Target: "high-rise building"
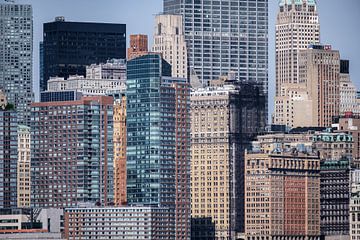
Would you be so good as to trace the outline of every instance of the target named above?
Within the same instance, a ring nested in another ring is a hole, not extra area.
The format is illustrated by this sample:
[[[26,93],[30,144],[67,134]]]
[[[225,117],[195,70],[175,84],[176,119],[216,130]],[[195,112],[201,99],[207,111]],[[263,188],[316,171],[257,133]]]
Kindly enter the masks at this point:
[[[19,123],[24,124],[28,124],[30,119],[30,104],[33,100],[32,78],[33,62],[33,14],[31,5],[15,4],[9,3],[11,4],[0,4],[0,89],[3,89],[7,97],[9,103],[13,104],[16,107]]]
[[[250,152],[245,155],[245,219],[246,223],[245,231],[246,239],[250,240],[271,239],[299,239],[306,240],[311,239],[315,240],[320,239],[320,160],[317,154],[311,150],[299,152],[295,149],[288,149],[276,150],[270,153],[258,152]]]
[[[124,207],[107,207],[103,208],[95,207],[83,207],[69,208],[65,209],[64,234],[66,239],[73,240],[107,239],[128,239],[151,240],[175,239],[175,228],[172,214],[168,208],[145,206],[128,206]]]
[[[148,52],[148,36],[146,35],[141,34],[138,34],[134,35],[130,35],[130,47],[128,48],[127,55],[127,59],[130,60],[137,57],[144,55],[146,55]]]
[[[172,77],[188,78],[187,50],[185,39],[184,31],[183,20],[181,15],[166,14],[160,14],[155,17],[155,23],[154,42],[152,50],[156,52],[162,53],[163,58],[172,65]]]
[[[125,205],[127,201],[126,196],[126,192],[127,188],[126,181],[127,176],[126,169],[126,145],[127,141],[126,126],[126,96],[122,95],[120,99],[116,99],[114,103],[114,111],[113,115],[114,121],[114,135],[113,139],[114,149],[114,203],[118,206]]]
[[[298,57],[299,77],[298,82],[306,85],[308,95],[312,102],[311,126],[330,127],[332,123],[333,117],[338,116],[340,107],[340,56],[339,51],[334,50],[333,51],[329,45],[311,45],[308,49],[300,51]]]
[[[228,75],[228,73],[233,71],[241,82],[253,82],[262,83],[266,98],[268,89],[268,0],[229,0],[207,1],[164,0],[164,14],[181,14],[183,18],[186,43],[187,42],[189,67],[191,77],[197,78],[202,82],[203,86],[207,85],[209,81],[219,79],[219,77]]]
[[[176,239],[188,239],[190,235],[190,118],[189,114],[190,102],[190,88],[186,79],[178,78],[171,78],[171,66],[157,53],[151,53],[128,61],[127,76],[127,90],[126,94],[127,100],[126,112],[127,118],[127,191],[127,200],[129,205],[138,205],[166,207],[172,211],[175,217]]]
[[[47,88],[47,81],[52,77],[63,77],[66,79],[71,75],[81,75],[85,76],[86,72],[86,66],[95,63],[97,64],[106,62],[109,59],[126,59],[126,24],[120,24],[97,23],[79,22],[69,22],[65,21],[64,17],[57,17],[54,22],[44,23],[43,50],[43,82],[40,82],[40,90],[44,92]]]
[[[299,61],[299,51],[307,48],[309,44],[316,44],[320,42],[320,28],[319,19],[317,11],[316,0],[279,0],[279,10],[276,23],[276,37],[275,41],[276,55],[276,96],[281,96],[281,88],[284,83],[298,83],[299,81],[298,65]]]
[[[358,106],[357,97],[357,91],[356,87],[353,83],[350,78],[349,69],[349,61],[347,60],[340,60],[340,76],[339,74],[340,80],[340,107],[339,114],[342,115],[352,112],[353,113],[360,113],[360,107]]]
[[[192,143],[191,170],[192,220],[194,232],[192,232],[194,239],[209,239],[213,236],[217,239],[233,239],[239,233],[243,232],[244,226],[244,179],[244,155],[245,149],[249,148],[257,133],[261,132],[266,124],[263,116],[265,99],[260,86],[243,83],[225,82],[223,86],[200,88],[191,93],[191,127]]]
[[[91,202],[106,206],[113,203],[113,190],[114,186],[113,179],[113,97],[94,96],[92,97],[84,97],[80,100],[74,101],[48,102],[33,103],[31,116],[31,146],[32,150],[31,169],[32,186],[31,205],[35,207],[62,207],[75,206],[80,202]]]
[[[17,120],[18,113],[13,109],[2,110],[0,109],[0,164],[0,208],[17,208],[17,172],[18,152],[17,129],[18,125]]]
[[[18,151],[17,174],[17,208],[30,208],[31,196],[31,158],[30,153],[31,155],[30,140],[30,128],[23,125],[18,125],[18,135],[17,133],[18,140]]]

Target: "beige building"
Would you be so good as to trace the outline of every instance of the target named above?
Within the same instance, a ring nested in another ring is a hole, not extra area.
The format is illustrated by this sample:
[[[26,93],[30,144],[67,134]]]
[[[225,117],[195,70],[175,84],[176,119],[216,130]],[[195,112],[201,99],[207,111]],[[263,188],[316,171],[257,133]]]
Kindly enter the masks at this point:
[[[0,107],[3,111],[7,105],[7,100],[6,95],[3,90],[0,89]]]
[[[230,167],[231,163],[230,158],[230,147],[229,137],[230,131],[229,120],[230,116],[229,101],[231,93],[236,93],[235,88],[225,88],[200,89],[191,93],[191,135],[192,139],[191,150],[191,206],[192,204],[191,214],[193,219],[200,218],[210,218],[215,227],[215,239],[229,239],[230,235]]]
[[[276,96],[280,96],[282,86],[286,83],[299,83],[298,66],[298,59],[299,51],[307,48],[309,44],[318,43],[320,42],[320,30],[319,17],[317,11],[316,2],[313,0],[281,0],[279,4],[279,10],[276,23],[276,37],[275,41],[276,47]]]
[[[126,197],[126,175],[127,177],[126,170],[126,146],[127,140],[126,142],[127,137],[126,133],[126,98],[124,94],[120,100],[116,100],[114,104],[114,112],[113,116],[114,120],[114,135],[113,139],[114,145],[114,200],[116,206],[121,206],[126,205],[127,200]]]
[[[340,56],[339,51],[331,50],[331,46],[325,45],[314,45],[305,50],[301,50],[299,57],[299,82],[306,85],[307,90],[309,97],[312,101],[312,117],[310,126],[329,127],[331,126],[334,116],[338,116],[340,107]]]
[[[18,127],[18,151],[17,174],[17,206],[20,208],[25,207],[30,207],[31,201],[31,164],[30,133],[30,128],[26,126],[20,125]]]
[[[152,51],[162,53],[163,58],[172,65],[172,77],[188,78],[187,50],[186,46],[183,23],[182,15],[160,14],[155,17],[155,23],[154,42],[153,46]]]
[[[312,110],[312,101],[309,97],[305,84],[284,84],[281,88],[281,92],[280,96],[275,97],[275,108],[273,120],[273,124],[285,125],[292,128],[296,127],[307,126],[311,126],[312,124],[311,120],[313,111]]]
[[[320,235],[320,159],[315,153],[311,152],[300,153],[288,148],[289,151],[282,149],[282,152],[265,153],[261,151],[254,153],[246,153],[245,159],[245,231],[246,239],[252,240],[295,239],[301,239],[305,240],[314,239],[319,239]]]

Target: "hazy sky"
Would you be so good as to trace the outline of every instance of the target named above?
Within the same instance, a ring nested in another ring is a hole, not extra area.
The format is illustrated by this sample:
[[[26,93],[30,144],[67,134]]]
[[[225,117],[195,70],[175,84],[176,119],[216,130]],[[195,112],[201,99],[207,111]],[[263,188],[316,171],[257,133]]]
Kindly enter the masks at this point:
[[[150,39],[152,39],[154,15],[162,11],[162,0],[17,0],[18,3],[28,3],[33,5],[34,17],[34,91],[37,92],[39,83],[39,69],[38,44],[42,37],[42,24],[53,20],[55,16],[63,16],[70,21],[89,21],[104,22],[125,23],[127,26],[127,35],[134,33],[143,33],[148,34]],[[352,80],[360,90],[360,0],[318,0],[318,9],[320,17],[321,29],[321,39],[322,43],[332,45],[334,49],[340,50],[341,58],[350,60],[350,72]],[[277,4],[278,0],[269,0],[269,87],[270,93],[269,100],[270,110],[272,113],[275,84],[274,63],[274,36],[275,22],[277,11]]]

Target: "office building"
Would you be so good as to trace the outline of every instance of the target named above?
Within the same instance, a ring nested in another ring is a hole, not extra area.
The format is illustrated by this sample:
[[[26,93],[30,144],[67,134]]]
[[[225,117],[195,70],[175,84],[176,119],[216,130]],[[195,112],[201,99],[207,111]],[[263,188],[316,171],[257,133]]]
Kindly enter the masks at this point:
[[[32,154],[31,163],[32,192],[31,199],[31,205],[38,208],[75,206],[80,202],[91,202],[106,206],[113,203],[113,98],[102,96],[95,96],[91,97],[84,97],[79,101],[41,102],[32,104],[31,139]]]
[[[0,4],[0,60],[0,89],[2,89],[6,95],[9,103],[13,104],[16,107],[19,124],[28,124],[30,119],[30,104],[33,100],[32,78],[33,62],[33,14],[31,5],[15,4],[9,3],[11,4],[4,3],[6,4]]]
[[[329,127],[331,126],[333,117],[339,115],[340,105],[340,80],[339,76],[340,72],[340,56],[339,51],[334,50],[333,51],[329,45],[311,45],[308,49],[300,51],[298,58],[299,58],[299,83],[305,84],[306,86],[309,97],[312,101],[312,120],[311,118],[312,124],[309,126]]]
[[[66,22],[64,17],[57,17],[54,22],[45,23],[43,27],[43,73],[42,82],[40,82],[40,91],[45,91],[47,88],[47,81],[52,77],[62,77],[66,79],[71,75],[86,75],[86,65],[103,63],[110,59],[126,59],[126,24],[120,24],[97,23],[81,22]]]
[[[183,19],[185,38],[187,45],[190,76],[200,80],[203,86],[207,86],[209,81],[219,79],[219,77],[228,75],[229,72],[235,72],[237,79],[243,82],[256,82],[262,84],[265,95],[267,98],[268,83],[268,0],[245,0],[231,1],[227,0],[213,1],[164,0],[164,14],[181,14]]]
[[[183,20],[181,15],[164,14],[160,14],[155,17],[155,23],[154,42],[152,50],[156,52],[162,53],[163,58],[172,65],[172,77],[188,78],[187,50],[185,39],[184,31]]]
[[[347,60],[340,60],[340,76],[339,74],[340,80],[340,106],[339,115],[343,115],[350,112],[358,114],[360,113],[360,106],[358,105],[357,98],[357,91],[356,87],[352,81],[351,82],[349,71],[349,61]]]
[[[314,239],[320,239],[320,160],[316,153],[311,150],[305,150],[300,152],[298,148],[294,148],[282,149],[278,148],[270,153],[266,153],[261,150],[256,152],[248,152],[245,156],[245,222],[245,231],[246,239],[252,240],[269,239],[301,239],[305,240]]]
[[[316,44],[320,42],[320,26],[316,3],[316,0],[279,0],[279,9],[276,22],[276,36],[275,40],[276,58],[276,96],[281,96],[281,89],[284,83],[299,83],[299,74],[298,70],[299,58],[299,54],[300,50],[306,50],[309,44]]]
[[[17,131],[18,125],[17,112],[13,109],[8,109],[6,110],[0,110],[0,165],[0,208],[10,208],[17,207],[17,172],[18,152],[18,148]]]
[[[31,185],[31,163],[30,132],[30,128],[23,125],[19,125],[18,128],[17,138],[18,140],[18,150],[17,173],[17,208],[23,208],[30,207]]]
[[[262,93],[261,86],[225,81],[222,86],[200,88],[191,93],[191,128],[192,142],[191,171],[192,219],[194,232],[192,233],[196,239],[207,239],[213,236],[217,239],[232,239],[239,233],[243,232],[244,226],[244,198],[243,183],[244,155],[245,149],[251,146],[251,141],[255,139],[256,134],[262,131],[265,125],[265,120],[263,116],[265,98]]]
[[[130,46],[128,49],[127,55],[127,59],[130,60],[137,57],[144,55],[146,55],[148,52],[148,35],[138,34],[136,35],[130,35]]]
[[[114,114],[113,112],[114,124],[113,132],[114,136],[113,138],[114,150],[114,202],[116,206],[125,205],[127,201],[126,196],[126,192],[127,188],[126,181],[127,176],[126,169],[126,146],[127,142],[126,121],[126,97],[124,93],[120,99],[116,99],[114,103]]]
[[[128,61],[127,76],[127,90],[126,94],[127,100],[126,112],[127,118],[127,167],[127,200],[129,205],[137,205],[166,207],[173,211],[175,217],[176,239],[188,239],[190,235],[190,118],[189,114],[190,100],[190,88],[186,79],[178,78],[171,78],[171,66],[157,53],[151,53]]]
[[[168,208],[136,206],[129,206],[125,207],[105,207],[101,208],[97,207],[90,207],[84,208],[78,207],[65,209],[64,236],[69,240],[106,239],[129,239],[152,240],[175,239],[175,226],[173,221],[174,217],[172,212]]]

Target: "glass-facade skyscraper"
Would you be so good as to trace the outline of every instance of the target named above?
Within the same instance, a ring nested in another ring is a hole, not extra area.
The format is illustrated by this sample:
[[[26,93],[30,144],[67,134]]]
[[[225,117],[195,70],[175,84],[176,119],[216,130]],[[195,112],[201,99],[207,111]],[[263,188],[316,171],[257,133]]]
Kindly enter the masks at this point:
[[[129,205],[138,205],[167,207],[172,210],[176,228],[176,239],[189,239],[190,233],[190,121],[189,111],[190,97],[189,85],[186,79],[180,78],[171,78],[171,66],[157,53],[149,53],[149,54],[130,60],[127,66],[127,90],[126,94],[127,100],[127,201]]]
[[[254,82],[263,83],[264,90],[267,94],[268,76],[268,0],[164,0],[164,14],[182,14],[184,23],[185,36],[187,44],[190,74],[197,77],[205,86],[210,81],[226,75],[231,71],[234,71],[239,80],[243,82]]]
[[[18,116],[19,123],[27,125],[30,119],[30,105],[33,100],[32,77],[33,65],[32,61],[33,55],[33,14],[31,5],[15,4],[9,3],[11,4],[0,4],[0,88],[3,89],[9,103],[13,104],[16,108]]]

